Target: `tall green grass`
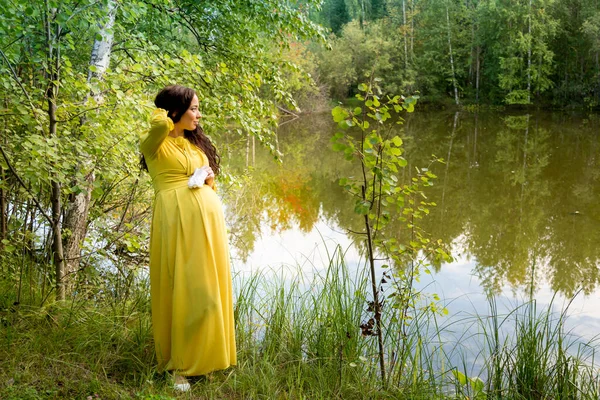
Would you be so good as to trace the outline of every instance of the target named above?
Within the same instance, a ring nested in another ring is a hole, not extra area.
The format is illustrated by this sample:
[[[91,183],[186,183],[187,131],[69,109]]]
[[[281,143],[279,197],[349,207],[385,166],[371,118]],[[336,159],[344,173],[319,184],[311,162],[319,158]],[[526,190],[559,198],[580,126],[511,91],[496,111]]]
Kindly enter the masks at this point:
[[[108,291],[80,293],[64,303],[48,303],[40,308],[37,296],[24,297],[20,305],[14,305],[15,285],[7,280],[0,281],[0,399],[101,398],[167,399],[172,398],[263,399],[362,399],[596,399],[600,397],[599,374],[595,359],[597,342],[581,340],[565,329],[566,309],[558,314],[553,312],[552,304],[540,310],[534,300],[525,301],[506,314],[500,313],[495,298],[489,297],[489,314],[449,320],[417,304],[410,310],[411,319],[401,318],[400,311],[386,303],[383,310],[384,334],[388,375],[387,385],[382,388],[377,361],[377,344],[374,337],[362,336],[360,326],[369,316],[367,309],[367,277],[360,266],[348,267],[343,249],[338,247],[328,256],[328,265],[314,267],[313,271],[297,268],[234,276],[235,311],[239,366],[195,380],[191,394],[175,394],[170,388],[169,380],[155,369],[147,282],[131,283],[125,300]],[[475,357],[462,345],[467,342]],[[457,332],[455,344],[448,340]]]

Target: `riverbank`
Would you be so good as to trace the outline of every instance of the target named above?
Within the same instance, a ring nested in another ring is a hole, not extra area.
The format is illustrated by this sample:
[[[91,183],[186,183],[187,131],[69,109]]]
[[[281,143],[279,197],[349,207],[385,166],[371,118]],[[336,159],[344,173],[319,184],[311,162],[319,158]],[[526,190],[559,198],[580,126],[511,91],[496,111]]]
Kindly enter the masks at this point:
[[[474,99],[462,99],[458,106],[451,97],[433,97],[423,96],[419,98],[418,104],[415,108],[416,112],[433,111],[464,111],[471,112],[480,111],[503,112],[513,112],[518,111],[537,112],[541,111],[552,112],[569,112],[592,113],[600,113],[600,106],[588,107],[582,104],[568,104],[558,105],[549,103],[527,104],[506,104],[486,103],[478,102]],[[350,108],[362,105],[360,101],[354,97],[349,97],[342,100],[330,100],[331,108],[340,103]]]
[[[424,303],[407,311],[410,318],[400,318],[389,299],[384,307],[387,382],[384,389],[378,372],[376,342],[360,327],[368,321],[366,279],[362,272],[352,276],[345,264],[343,253],[338,247],[330,256],[330,263],[322,272],[256,273],[234,277],[239,366],[194,381],[191,394],[175,394],[164,375],[156,371],[146,281],[132,287],[127,298],[115,299],[106,292],[96,290],[60,303],[50,303],[40,308],[35,292],[24,293],[20,304],[13,305],[12,285],[2,281],[0,340],[0,399],[56,399],[71,398],[104,399],[130,398],[138,399],[205,398],[234,399],[261,398],[310,399],[379,399],[388,398],[411,399],[496,398],[511,399],[554,398],[597,398],[600,392],[598,367],[595,361],[596,341],[584,341],[564,330],[565,312],[555,314],[550,306],[539,309],[534,301],[523,302],[507,313],[500,314],[494,298],[489,298],[488,313],[451,323],[440,312],[445,302]],[[478,333],[465,338],[461,333],[466,325],[475,325]],[[448,342],[448,332],[459,339],[454,343]]]

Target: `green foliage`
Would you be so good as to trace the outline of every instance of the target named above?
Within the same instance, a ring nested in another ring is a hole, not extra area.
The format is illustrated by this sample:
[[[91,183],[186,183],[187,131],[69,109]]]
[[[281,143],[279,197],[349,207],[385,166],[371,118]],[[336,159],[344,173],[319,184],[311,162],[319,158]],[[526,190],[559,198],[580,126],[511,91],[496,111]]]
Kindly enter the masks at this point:
[[[553,4],[554,0],[532,0],[528,2],[518,3],[512,6],[494,10],[498,18],[503,18],[506,24],[514,29],[508,29],[503,37],[505,43],[504,54],[500,56],[501,71],[499,75],[499,86],[508,92],[505,98],[507,104],[529,104],[534,94],[540,95],[552,86],[551,76],[554,53],[549,49],[549,44],[556,33],[558,21],[546,11]]]
[[[308,13],[318,2],[288,2],[266,0],[249,3],[232,1],[212,2],[135,1],[118,4],[115,24],[107,35],[115,35],[108,69],[99,77],[97,66],[90,64],[90,53],[95,40],[102,39],[101,26],[107,19],[107,1],[92,1],[52,3],[17,3],[0,0],[0,123],[2,127],[2,146],[23,185],[8,170],[8,165],[2,157],[1,187],[10,193],[7,209],[16,205],[24,212],[13,214],[32,232],[28,250],[45,253],[50,260],[52,245],[46,238],[49,226],[42,216],[51,210],[51,181],[61,186],[59,214],[63,214],[75,195],[90,192],[91,198],[86,241],[82,243],[82,265],[93,268],[108,263],[122,264],[125,255],[132,265],[144,265],[152,190],[148,177],[140,174],[138,167],[138,136],[147,126],[147,118],[153,107],[152,98],[164,86],[177,83],[195,88],[201,101],[205,130],[217,145],[223,132],[230,131],[256,138],[276,155],[273,130],[277,122],[277,105],[296,107],[295,93],[307,97],[316,92],[309,76],[309,61],[289,50],[296,42],[309,39],[322,40],[322,29],[307,19]],[[50,130],[47,88],[56,85],[56,134]],[[6,236],[11,237],[19,230],[10,226]],[[62,240],[67,241],[72,232],[64,230]],[[37,209],[31,202],[32,197],[40,201]],[[12,242],[5,245],[5,249],[14,251]]]
[[[419,308],[420,294],[413,287],[414,281],[419,279],[421,269],[428,273],[429,262],[437,263],[452,259],[440,240],[432,242],[417,222],[429,213],[429,207],[436,204],[428,202],[423,188],[431,185],[436,176],[427,168],[416,168],[416,174],[404,182],[401,181],[402,171],[408,164],[403,155],[402,138],[391,134],[394,123],[402,125],[403,119],[398,115],[403,112],[413,112],[417,97],[411,97],[383,95],[378,83],[381,79],[375,78],[368,84],[359,84],[356,98],[364,104],[350,111],[338,106],[332,110],[333,119],[341,129],[356,127],[361,137],[340,131],[331,138],[334,151],[343,152],[346,160],[356,162],[360,167],[362,175],[358,177],[342,177],[338,183],[355,199],[354,212],[364,217],[364,228],[358,233],[366,243],[366,257],[369,262],[373,298],[369,303],[369,310],[375,316],[362,325],[363,334],[377,336],[379,343],[380,376],[385,384],[387,378],[385,364],[385,352],[382,345],[383,325],[381,320],[384,283],[391,279],[391,292],[387,297],[394,312],[393,320],[400,321],[401,326],[408,326]],[[375,254],[384,256],[386,261],[394,267],[390,273],[384,272],[380,283],[375,281]],[[410,235],[399,240],[393,233],[394,222],[403,225],[410,231]],[[406,354],[408,344],[404,339],[394,351],[400,354]],[[425,309],[435,313],[447,313],[446,309],[438,309],[432,301]],[[402,364],[396,373],[401,377],[405,372]],[[406,338],[406,328],[397,333]],[[431,163],[441,161],[434,156]]]
[[[351,88],[355,88],[359,83],[372,74],[379,76],[388,76],[394,71],[391,61],[394,50],[392,41],[387,37],[386,28],[383,24],[378,22],[370,24],[368,28],[362,29],[357,22],[353,21],[343,28],[341,37],[332,39],[332,51],[318,51],[319,69],[320,77],[329,87],[331,96],[336,99],[343,99],[351,93]],[[385,86],[386,90],[395,91],[393,87]]]
[[[358,88],[361,93],[355,95],[364,105],[351,111],[339,106],[332,110],[333,119],[343,129],[355,126],[360,132],[360,140],[350,133],[338,132],[331,138],[333,151],[343,152],[347,160],[356,162],[364,167],[363,176],[341,178],[339,183],[347,192],[355,197],[355,213],[362,215],[367,215],[373,228],[376,247],[390,258],[396,267],[403,270],[406,263],[416,258],[418,253],[423,251],[434,260],[448,259],[448,253],[436,242],[432,243],[418,227],[415,221],[423,218],[435,204],[429,203],[423,189],[431,185],[436,177],[428,168],[415,168],[416,174],[402,182],[403,170],[407,165],[407,161],[403,156],[403,141],[399,136],[391,134],[393,125],[402,124],[403,119],[398,115],[403,112],[413,112],[418,97],[390,96],[382,96],[374,93],[380,89],[375,81],[373,84],[361,84]],[[408,225],[413,235],[405,244],[399,244],[396,238],[386,237],[385,231],[394,220]],[[442,161],[434,156],[432,163]]]
[[[348,23],[351,19],[346,3],[346,0],[327,0],[323,2],[321,11],[319,13],[319,19],[322,24],[329,27],[335,35],[339,35],[343,26]]]
[[[445,103],[448,97],[453,97],[453,70],[460,96],[468,102],[483,102],[489,104],[554,104],[562,106],[573,104],[595,107],[599,101],[600,89],[598,55],[598,4],[593,0],[558,1],[552,0],[521,0],[513,2],[440,0],[423,1],[411,0],[388,0],[375,18],[371,12],[377,8],[374,1],[346,2],[352,19],[331,41],[331,52],[318,51],[320,62],[319,67],[321,79],[328,85],[334,98],[342,99],[372,71],[385,79],[385,88],[391,92],[420,91],[423,102]],[[354,53],[352,46],[368,48],[370,43],[380,53],[362,50]],[[449,36],[451,40],[453,63],[450,59]]]

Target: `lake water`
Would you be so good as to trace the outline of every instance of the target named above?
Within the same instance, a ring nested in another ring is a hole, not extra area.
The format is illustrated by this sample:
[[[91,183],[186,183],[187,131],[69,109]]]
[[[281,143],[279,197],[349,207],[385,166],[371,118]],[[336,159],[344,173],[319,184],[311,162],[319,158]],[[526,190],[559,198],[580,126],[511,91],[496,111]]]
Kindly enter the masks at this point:
[[[600,115],[535,112],[527,114],[417,112],[408,116],[396,133],[403,137],[408,166],[404,178],[416,167],[427,166],[432,154],[445,160],[445,164],[435,164],[430,168],[438,177],[426,193],[437,205],[420,225],[435,239],[439,238],[450,245],[454,261],[442,265],[430,275],[423,276],[418,286],[446,300],[450,315],[487,312],[486,291],[496,294],[501,308],[510,309],[533,288],[538,304],[550,304],[555,293],[554,306],[559,310],[565,301],[577,294],[570,308],[569,324],[576,334],[589,338],[600,332],[600,301],[598,285],[600,278]],[[283,155],[283,164],[277,164],[270,153],[257,142],[254,146],[244,138],[232,137],[222,150],[227,168],[242,186],[224,191],[233,252],[233,273],[243,274],[258,270],[302,269],[308,273],[327,267],[327,253],[338,244],[347,250],[347,263],[360,266],[361,252],[350,232],[361,230],[362,219],[354,213],[353,201],[337,183],[338,178],[353,175],[356,167],[331,150],[330,138],[338,129],[328,114],[306,116],[282,124],[277,131],[277,147]]]

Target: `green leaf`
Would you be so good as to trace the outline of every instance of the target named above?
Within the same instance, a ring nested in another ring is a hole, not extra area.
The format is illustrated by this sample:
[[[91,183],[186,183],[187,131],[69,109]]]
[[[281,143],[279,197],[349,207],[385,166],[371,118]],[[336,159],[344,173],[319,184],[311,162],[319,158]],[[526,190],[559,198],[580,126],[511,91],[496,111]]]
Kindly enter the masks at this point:
[[[358,90],[361,91],[366,92],[368,89],[367,85],[363,83],[362,83],[358,85]]]
[[[370,207],[370,202],[364,200],[360,200],[362,201],[357,202],[354,209],[355,213],[362,215],[364,215],[368,214]]]
[[[484,382],[478,377],[473,377],[475,378],[470,378],[471,384],[474,390],[475,394],[478,394],[483,392],[484,386]]]
[[[340,106],[336,106],[332,111],[332,114],[334,121],[338,123],[344,121],[349,116],[347,110],[346,110]]]
[[[467,380],[466,375],[462,373],[456,369],[454,369],[453,368],[452,373],[457,380],[458,380],[461,385],[465,385],[467,384]]]
[[[372,135],[368,137],[368,143],[372,144],[370,145],[375,145],[379,143],[381,141],[379,137],[375,135]]]
[[[338,142],[337,142],[333,144],[332,149],[335,151],[343,151],[348,147],[346,144]]]

